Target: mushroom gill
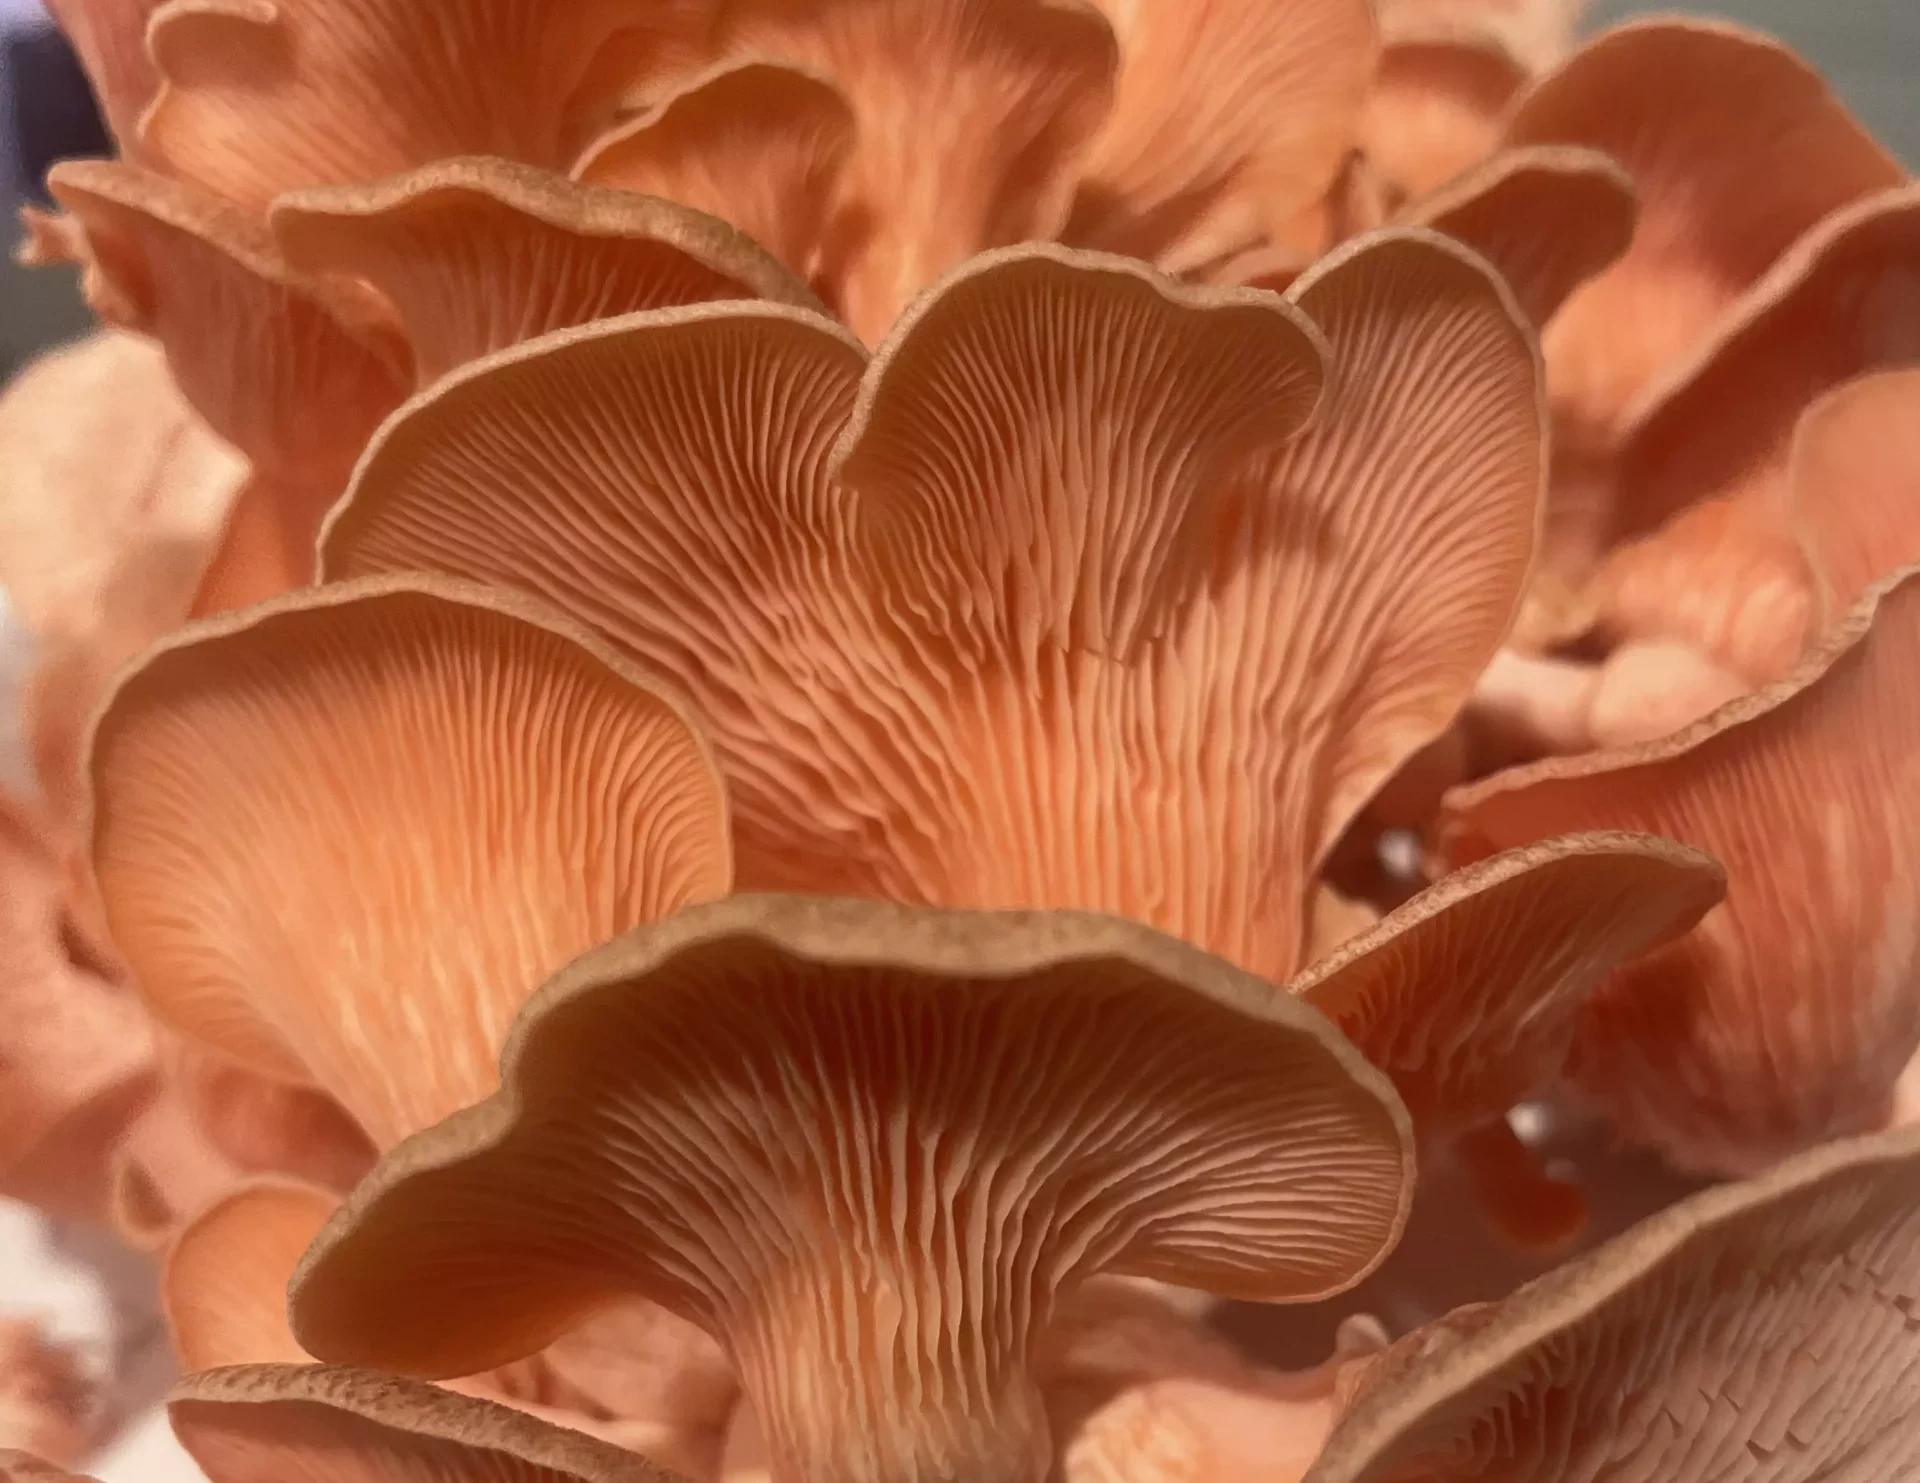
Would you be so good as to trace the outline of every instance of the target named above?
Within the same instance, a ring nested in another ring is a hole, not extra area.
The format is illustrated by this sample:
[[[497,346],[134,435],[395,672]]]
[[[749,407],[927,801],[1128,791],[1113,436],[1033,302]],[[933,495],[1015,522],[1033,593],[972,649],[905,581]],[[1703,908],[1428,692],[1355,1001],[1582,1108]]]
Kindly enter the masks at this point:
[[[510,596],[421,579],[386,579],[293,595],[173,636],[122,681],[97,722],[92,750],[94,862],[110,927],[152,1009],[197,1039],[281,1081],[315,1084],[337,1097],[382,1147],[485,1094],[508,1023],[528,991],[573,954],[641,921],[729,889],[725,802],[707,752],[672,702],[590,640]]]
[[[1137,264],[1034,245],[980,257],[918,301],[871,362],[832,324],[773,305],[722,305],[633,317],[535,341],[471,367],[417,398],[382,431],[324,537],[324,576],[428,568],[534,592],[689,692],[729,777],[743,886],[835,891],[970,907],[1076,907],[1123,912],[1278,979],[1299,966],[1314,870],[1360,805],[1406,759],[1443,731],[1508,625],[1526,569],[1543,475],[1540,391],[1531,341],[1503,287],[1471,253],[1428,233],[1395,231],[1354,244],[1301,281],[1289,297],[1178,286]]]
[[[1912,655],[1920,637],[1920,570],[1910,568],[1870,590],[1814,655],[1784,679],[1730,703],[1674,736],[1622,751],[1546,761],[1495,776],[1451,795],[1441,824],[1455,864],[1570,830],[1629,827],[1667,835],[1710,852],[1728,867],[1727,897],[1691,935],[1617,972],[1593,998],[1575,1034],[1569,1073],[1627,1136],[1656,1146],[1686,1167],[1747,1171],[1820,1141],[1883,1125],[1896,1079],[1920,1043],[1914,920],[1920,865],[1912,851],[1920,820],[1920,690],[1912,683]]]
[[[1920,1376],[1920,1333],[1910,1315],[1920,1296],[1920,1132],[1904,1130],[1818,1148],[1760,1178],[1696,1194],[1496,1303],[1442,1319],[1402,1340],[1367,1371],[1306,1483],[1565,1483],[1571,1479],[1656,1478],[1672,1483],[1729,1477],[1776,1483],[1905,1478],[1920,1466],[1920,1432],[1912,1424],[1913,1395]]]
[[[1052,1457],[1033,1361],[1062,1290],[1105,1270],[1262,1300],[1299,1302],[1339,1291],[1369,1271],[1396,1239],[1411,1187],[1405,1115],[1385,1082],[1316,1013],[1229,966],[1137,924],[1082,913],[982,914],[815,898],[741,897],[690,909],[577,960],[529,1004],[504,1055],[500,1093],[403,1144],[363,1184],[309,1252],[290,1290],[295,1332],[309,1350],[431,1377],[533,1353],[606,1297],[633,1293],[665,1303],[723,1341],[764,1429],[776,1480],[1042,1479]]]

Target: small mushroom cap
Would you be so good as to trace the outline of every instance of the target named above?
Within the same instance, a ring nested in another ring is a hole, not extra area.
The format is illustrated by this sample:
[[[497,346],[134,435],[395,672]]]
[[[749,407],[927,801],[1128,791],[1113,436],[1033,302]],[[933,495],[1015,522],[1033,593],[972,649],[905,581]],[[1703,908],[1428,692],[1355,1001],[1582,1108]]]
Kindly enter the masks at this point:
[[[54,1339],[38,1317],[0,1319],[0,1444],[20,1448],[38,1458],[51,1459],[62,1465],[73,1465],[92,1452],[104,1411],[95,1385],[74,1349]]]
[[[1598,151],[1569,144],[1507,148],[1403,206],[1395,219],[1402,224],[1429,227],[1468,244],[1498,269],[1535,327],[1545,326],[1576,288],[1608,267],[1630,245],[1637,218],[1637,200],[1630,175],[1614,160]]]
[[[427,1385],[366,1371],[317,1365],[257,1364],[215,1369],[189,1375],[175,1385],[167,1404],[174,1433],[213,1483],[256,1483],[289,1476],[307,1483],[678,1483],[675,1477],[632,1452],[498,1404]]]
[[[1920,688],[1912,684],[1911,657],[1920,640],[1920,568],[1872,588],[1818,652],[1783,680],[1723,707],[1681,733],[1637,748],[1541,763],[1496,776],[1450,796],[1443,823],[1447,852],[1457,862],[1569,830],[1623,826],[1668,835],[1715,854],[1729,869],[1727,897],[1690,936],[1620,971],[1595,997],[1576,1034],[1570,1073],[1627,1133],[1690,1167],[1732,1171],[1754,1168],[1824,1139],[1880,1126],[1899,1073],[1920,1043],[1920,993],[1914,992],[1920,810]]]
[[[1277,5],[1258,0],[1227,0],[1199,10],[1179,0],[1109,0],[1101,5],[1118,37],[1120,66],[1111,108],[1090,146],[1064,238],[1074,243],[1153,260],[1179,273],[1249,245],[1316,200],[1333,184],[1352,141],[1379,44],[1371,5],[1362,0],[1311,0]]]
[[[30,1452],[16,1449],[0,1448],[0,1479],[7,1483],[99,1483],[89,1475],[74,1473]]]
[[[1909,1317],[1920,1296],[1920,1129],[1905,1130],[1819,1148],[1757,1179],[1695,1195],[1496,1303],[1410,1335],[1366,1375],[1306,1483],[1558,1483],[1571,1478],[1656,1478],[1676,1483],[1735,1476],[1775,1483],[1905,1478],[1920,1466],[1920,1430],[1912,1425],[1912,1376],[1920,1366],[1920,1334]]]
[[[1366,156],[1401,198],[1434,190],[1491,154],[1499,142],[1502,120],[1527,81],[1527,66],[1496,36],[1478,28],[1441,22],[1429,26],[1396,28],[1387,38],[1359,126],[1359,142]]]
[[[374,286],[391,312],[378,318],[377,329],[405,336],[417,381],[428,384],[459,364],[540,334],[610,315],[715,299],[765,297],[812,307],[818,302],[803,282],[728,224],[668,200],[591,187],[502,159],[465,157],[440,160],[386,180],[290,192],[277,198],[269,215],[274,235],[290,264],[313,275],[356,279]]]
[[[184,1370],[191,1372],[228,1364],[306,1363],[310,1358],[293,1337],[286,1311],[286,1285],[300,1258],[337,1207],[339,1199],[328,1192],[297,1184],[257,1182],[233,1191],[200,1213],[174,1240],[165,1257],[160,1280],[162,1307]]]
[[[1707,854],[1652,836],[1599,833],[1564,837],[1512,850],[1451,873],[1287,985],[1331,1019],[1395,1084],[1423,1136],[1447,1136],[1496,1117],[1557,1078],[1587,996],[1615,967],[1690,930],[1725,893],[1725,872]]]
[[[707,752],[674,703],[588,638],[517,598],[432,579],[391,579],[314,589],[190,629],[161,645],[123,679],[95,725],[93,855],[110,926],[154,1011],[204,1042],[285,1082],[312,1082],[338,1098],[382,1147],[485,1094],[512,1014],[544,976],[586,946],[730,884],[730,852],[722,787]]]
[[[1804,414],[1796,430],[1788,482],[1794,515],[1806,533],[1810,554],[1832,605],[1843,610],[1891,570],[1920,561],[1920,368],[1905,368],[1859,377],[1826,394]]]
[[[840,86],[827,76],[788,63],[750,58],[725,60],[601,137],[573,166],[573,177],[586,183],[665,198],[708,213],[735,226],[798,274],[807,273],[822,250],[857,134],[853,106]]]

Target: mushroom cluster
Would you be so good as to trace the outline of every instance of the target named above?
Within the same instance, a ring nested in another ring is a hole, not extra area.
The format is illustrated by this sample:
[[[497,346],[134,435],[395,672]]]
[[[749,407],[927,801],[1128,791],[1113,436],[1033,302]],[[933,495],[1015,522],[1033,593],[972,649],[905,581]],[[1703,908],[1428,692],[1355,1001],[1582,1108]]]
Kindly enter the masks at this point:
[[[180,1367],[171,1426],[213,1483],[1590,1483],[1628,1479],[1891,1483],[1920,1474],[1920,212],[1920,188],[1789,48],[1730,24],[1656,17],[1576,43],[1565,0],[54,0],[116,134],[118,157],[56,165],[23,254],[75,267],[103,329],[32,367],[0,400],[0,582],[34,638],[0,816],[0,1191],[150,1251]],[[1,1475],[57,1482],[88,1463],[105,1409],[58,1346],[20,1325],[0,1367]],[[1672,1176],[1622,1215],[1592,1129]]]

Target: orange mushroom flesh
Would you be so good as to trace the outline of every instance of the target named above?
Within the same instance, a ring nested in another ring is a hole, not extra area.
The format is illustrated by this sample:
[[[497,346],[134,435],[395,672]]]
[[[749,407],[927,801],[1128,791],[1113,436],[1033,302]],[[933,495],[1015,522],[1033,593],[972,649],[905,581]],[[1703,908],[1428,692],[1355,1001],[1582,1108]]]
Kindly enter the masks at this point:
[[[76,1463],[94,1448],[105,1409],[76,1352],[53,1339],[38,1318],[0,1318],[0,1442],[65,1465]]]
[[[1611,268],[1576,291],[1545,334],[1544,348],[1561,426],[1584,449],[1607,451],[1639,394],[1692,346],[1795,239],[1833,211],[1900,182],[1904,172],[1798,56],[1771,37],[1714,20],[1656,16],[1620,25],[1595,38],[1522,97],[1506,123],[1506,145],[1582,144],[1615,157],[1633,179],[1641,206],[1630,249]]]
[[[1889,569],[1920,561],[1920,368],[1879,372],[1847,382],[1815,403],[1802,418],[1795,433],[1788,484],[1792,515],[1805,531],[1811,558],[1832,606],[1845,609]]]
[[[981,257],[920,301],[869,366],[836,327],[773,305],[711,306],[615,321],[528,344],[470,368],[413,402],[379,437],[324,540],[327,577],[427,568],[534,592],[690,693],[714,738],[735,802],[742,884],[984,908],[1055,906],[1120,911],[1278,979],[1299,966],[1314,866],[1369,794],[1445,727],[1509,624],[1527,563],[1543,477],[1538,367],[1519,313],[1490,271],[1467,251],[1425,232],[1364,239],[1302,280],[1292,298],[1176,285],[1136,264],[1035,245]],[[1332,340],[1331,379],[1313,431],[1281,447],[1312,409],[1324,355],[1309,315]]]
[[[608,131],[573,165],[573,177],[587,183],[665,198],[711,214],[734,225],[800,275],[811,272],[823,247],[857,129],[852,105],[835,81],[805,68],[757,59],[727,61],[693,78],[652,107]]]
[[[286,1313],[285,1287],[301,1256],[339,1204],[334,1194],[298,1184],[260,1181],[244,1185],[209,1206],[174,1239],[167,1252],[160,1277],[161,1303],[181,1366],[188,1372],[241,1363],[306,1363],[310,1358],[294,1339]]]
[[[1450,796],[1443,825],[1448,855],[1456,863],[1570,830],[1623,827],[1657,832],[1709,851],[1728,866],[1728,896],[1689,937],[1621,970],[1594,996],[1576,1031],[1569,1074],[1629,1137],[1656,1146],[1683,1166],[1714,1171],[1751,1170],[1821,1140],[1882,1125],[1895,1083],[1920,1041],[1913,918],[1920,873],[1913,851],[1920,829],[1920,694],[1911,681],[1911,657],[1920,638],[1920,571],[1911,569],[1872,590],[1797,671],[1669,738],[1620,752],[1552,760],[1490,778]]]
[[[1501,272],[1531,323],[1544,327],[1579,285],[1602,271],[1624,252],[1632,238],[1637,209],[1631,178],[1606,155],[1575,146],[1538,146],[1503,150],[1439,187],[1408,202],[1395,219],[1404,224],[1429,227],[1472,246]]]
[[[212,1483],[260,1483],[264,1479],[295,1477],[306,1483],[677,1483],[676,1477],[633,1452],[490,1402],[386,1375],[319,1365],[253,1364],[202,1371],[176,1383],[167,1404],[175,1434]]]
[[[708,754],[677,709],[627,666],[525,602],[440,581],[396,579],[311,591],[188,630],[155,649],[110,699],[93,735],[94,861],[109,924],[153,1010],[199,1040],[282,1081],[314,1084],[338,1098],[382,1148],[486,1092],[509,1020],[533,985],[583,948],[730,884],[724,800]]]
[[[0,1479],[8,1483],[99,1483],[88,1475],[74,1473],[31,1452],[9,1448],[0,1448]]]
[[[1575,1235],[1585,1213],[1577,1190],[1547,1179],[1505,1121],[1509,1109],[1557,1082],[1588,997],[1613,969],[1686,933],[1725,893],[1725,873],[1700,852],[1647,836],[1594,834],[1565,837],[1510,851],[1450,874],[1287,986],[1325,1014],[1395,1083],[1423,1140],[1455,1142],[1457,1157],[1472,1171],[1486,1211],[1507,1237],[1526,1247],[1553,1246]]]
[[[1096,9],[1077,0],[843,0],[837,4],[797,7],[774,0],[748,0],[725,9],[714,45],[725,55],[774,57],[832,79],[852,109],[854,134],[817,271],[823,294],[863,340],[876,343],[920,289],[974,253],[1004,244],[1054,236],[1066,215],[1078,156],[1109,110],[1116,55],[1113,34]]]
[[[390,311],[380,324],[410,343],[416,380],[428,384],[454,367],[530,336],[629,311],[715,299],[765,297],[811,306],[818,303],[804,284],[731,226],[672,202],[583,186],[502,159],[445,159],[379,182],[301,190],[276,199],[270,217],[275,237],[290,263],[311,274],[361,280],[378,289]]]
[[[1389,36],[1360,122],[1359,137],[1362,150],[1400,199],[1434,190],[1491,153],[1499,139],[1502,118],[1528,79],[1524,63],[1489,33],[1442,22],[1432,27],[1408,28]]]
[[[144,152],[166,171],[258,213],[288,189],[375,179],[451,156],[483,153],[551,170],[565,170],[586,142],[607,125],[628,86],[684,48],[705,22],[707,6],[675,0],[638,10],[624,0],[587,0],[558,7],[518,5],[497,0],[457,0],[429,11],[388,0],[359,4],[236,4],[231,0],[173,0],[155,15],[146,42],[162,84],[139,129]]]
[[[1379,47],[1371,6],[1362,0],[1311,0],[1278,6],[1258,0],[1226,0],[1199,14],[1179,0],[1143,0],[1100,7],[1114,20],[1120,60],[1111,110],[1092,140],[1063,237],[1077,244],[1152,259],[1180,273],[1258,242],[1266,233],[1316,201],[1335,181],[1352,141]]]
[[[1755,1180],[1698,1193],[1500,1301],[1416,1331],[1367,1372],[1306,1483],[1558,1483],[1569,1478],[1764,1478],[1773,1483],[1905,1478],[1920,1467],[1920,1432],[1912,1424],[1913,1375],[1920,1369],[1920,1333],[1909,1315],[1920,1289],[1920,1131],[1907,1129],[1819,1148]]]
[[[597,1301],[633,1292],[679,1311],[721,1339],[765,1430],[775,1479],[1041,1479],[1052,1456],[1032,1362],[1061,1290],[1106,1269],[1267,1301],[1302,1301],[1339,1291],[1371,1269],[1396,1240],[1411,1188],[1406,1116],[1386,1083],[1317,1014],[1248,975],[1133,922],[1075,913],[975,914],[826,899],[741,896],[689,910],[577,960],[529,1005],[504,1056],[500,1094],[411,1140],[376,1169],[310,1250],[290,1290],[295,1332],[309,1351],[429,1376],[464,1371],[541,1348]]]

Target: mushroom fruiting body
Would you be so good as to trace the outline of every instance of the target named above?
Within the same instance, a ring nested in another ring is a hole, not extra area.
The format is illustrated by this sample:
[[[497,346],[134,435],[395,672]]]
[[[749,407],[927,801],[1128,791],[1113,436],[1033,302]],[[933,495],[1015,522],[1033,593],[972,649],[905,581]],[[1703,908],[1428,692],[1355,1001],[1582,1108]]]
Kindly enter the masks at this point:
[[[460,1373],[535,1351],[608,1296],[639,1293],[674,1308],[721,1338],[762,1421],[776,1479],[931,1483],[935,1479],[1040,1480],[1052,1459],[1032,1358],[1061,1289],[1107,1269],[1273,1302],[1323,1297],[1359,1279],[1394,1243],[1411,1189],[1406,1117],[1386,1083],[1316,1013],[1229,966],[1137,924],[1082,914],[955,913],[819,898],[745,897],[691,909],[577,960],[529,1005],[504,1056],[502,1092],[411,1140],[386,1159],[315,1243],[290,1289],[296,1333],[309,1351],[431,1375]]]

